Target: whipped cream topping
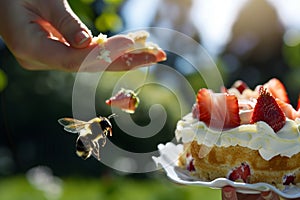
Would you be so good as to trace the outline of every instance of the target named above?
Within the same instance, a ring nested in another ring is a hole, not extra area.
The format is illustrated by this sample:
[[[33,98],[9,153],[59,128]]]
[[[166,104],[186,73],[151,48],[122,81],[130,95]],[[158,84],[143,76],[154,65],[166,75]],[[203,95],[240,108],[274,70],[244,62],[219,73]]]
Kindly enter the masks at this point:
[[[205,123],[193,118],[192,113],[189,113],[180,120],[178,121],[175,133],[176,138],[179,142],[180,138],[184,144],[195,140],[199,144],[203,144],[209,147],[211,147],[215,145],[219,147],[226,147],[239,145],[240,146],[249,148],[253,150],[258,150],[262,158],[268,160],[278,155],[290,157],[300,152],[300,118],[293,120],[286,118],[286,122],[283,128],[276,133],[273,130],[268,124],[262,121],[252,124],[244,124],[232,129],[220,131],[208,128]]]

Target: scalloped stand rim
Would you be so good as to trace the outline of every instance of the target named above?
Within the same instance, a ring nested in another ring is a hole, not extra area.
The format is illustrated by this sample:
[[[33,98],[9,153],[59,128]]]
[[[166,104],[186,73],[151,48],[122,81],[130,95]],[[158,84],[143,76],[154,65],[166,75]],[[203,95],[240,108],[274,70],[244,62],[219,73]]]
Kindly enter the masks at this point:
[[[192,176],[188,171],[178,167],[177,163],[179,155],[183,150],[183,144],[174,144],[169,142],[165,144],[159,144],[158,147],[160,153],[160,157],[152,157],[157,166],[161,166],[164,170],[169,178],[174,182],[185,185],[195,185],[213,188],[214,189],[219,189],[227,185],[232,186],[236,188],[238,192],[248,194],[253,194],[265,191],[271,190],[275,192],[282,197],[287,198],[300,198],[300,187],[294,186],[287,186],[282,190],[280,190],[274,186],[266,183],[261,183],[249,184],[238,182],[234,182],[225,178],[219,178],[214,180],[210,182],[202,181],[197,178]],[[176,159],[173,158],[176,157]]]

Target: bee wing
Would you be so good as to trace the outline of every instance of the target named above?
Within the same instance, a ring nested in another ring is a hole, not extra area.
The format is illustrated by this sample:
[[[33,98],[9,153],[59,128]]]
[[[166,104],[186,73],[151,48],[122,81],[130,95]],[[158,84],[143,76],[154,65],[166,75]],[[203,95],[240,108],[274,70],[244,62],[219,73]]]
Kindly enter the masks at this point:
[[[63,126],[65,126],[77,124],[83,124],[87,123],[87,122],[79,120],[72,118],[62,118],[57,121]]]
[[[86,124],[90,124],[90,122],[87,122],[71,118],[62,118],[58,120],[59,124],[62,124],[60,125],[64,126],[64,130],[71,133],[77,133],[81,130],[84,129]]]

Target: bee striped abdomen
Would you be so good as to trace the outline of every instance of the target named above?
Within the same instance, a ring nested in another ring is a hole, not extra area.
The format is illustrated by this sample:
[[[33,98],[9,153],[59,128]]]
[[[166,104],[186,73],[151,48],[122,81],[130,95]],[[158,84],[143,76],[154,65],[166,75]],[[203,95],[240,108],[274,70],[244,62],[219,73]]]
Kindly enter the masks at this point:
[[[76,154],[80,157],[84,159],[86,159],[90,157],[91,155],[91,150],[90,139],[89,139],[85,136],[80,136],[82,137],[78,137],[76,143]]]

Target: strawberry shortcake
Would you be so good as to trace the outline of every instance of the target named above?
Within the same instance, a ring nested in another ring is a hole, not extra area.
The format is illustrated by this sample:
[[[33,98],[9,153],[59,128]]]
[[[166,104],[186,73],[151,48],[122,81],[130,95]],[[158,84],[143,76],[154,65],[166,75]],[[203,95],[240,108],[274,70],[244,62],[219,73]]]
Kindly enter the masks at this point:
[[[263,182],[273,184],[277,186],[296,184],[300,183],[300,102],[295,110],[291,105],[285,88],[278,79],[274,78],[263,85],[257,86],[253,91],[242,81],[237,81],[232,88],[222,88],[220,93],[216,93],[208,89],[204,88],[200,89],[196,96],[196,102],[193,107],[191,112],[185,116],[177,123],[177,127],[175,132],[177,140],[181,140],[184,145],[184,151],[180,156],[179,161],[179,165],[187,169],[194,175],[205,181],[210,181],[220,177],[228,178],[233,181],[239,181],[247,183],[252,183]]]

